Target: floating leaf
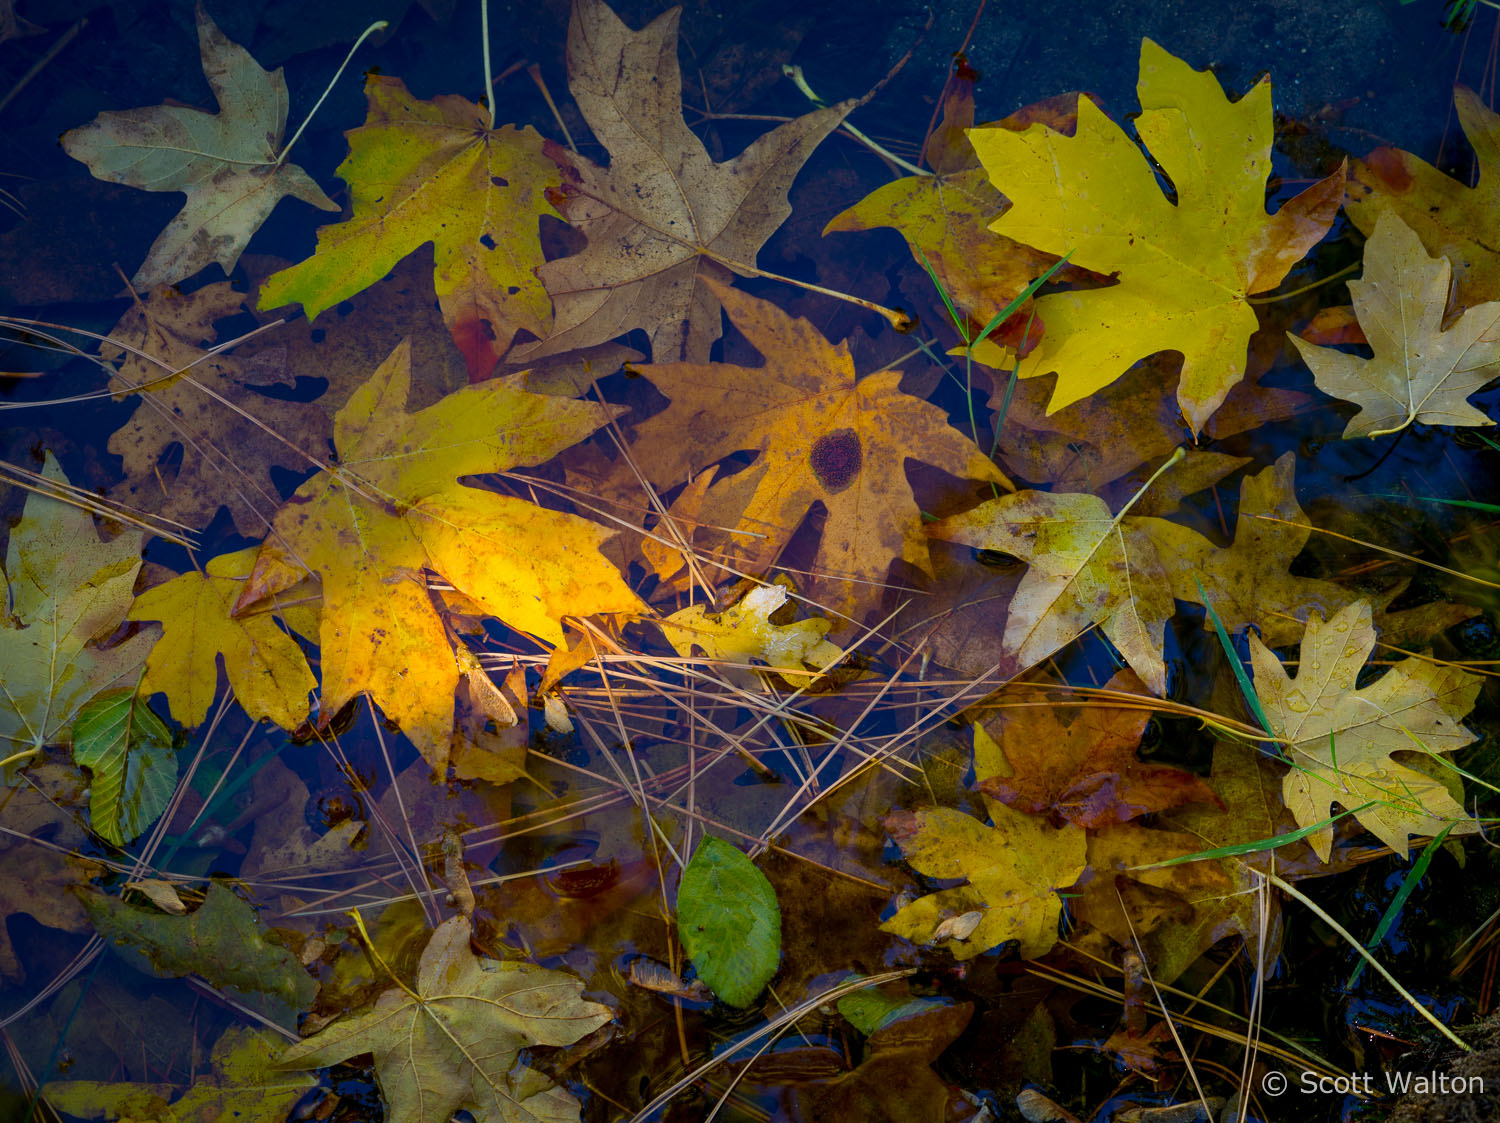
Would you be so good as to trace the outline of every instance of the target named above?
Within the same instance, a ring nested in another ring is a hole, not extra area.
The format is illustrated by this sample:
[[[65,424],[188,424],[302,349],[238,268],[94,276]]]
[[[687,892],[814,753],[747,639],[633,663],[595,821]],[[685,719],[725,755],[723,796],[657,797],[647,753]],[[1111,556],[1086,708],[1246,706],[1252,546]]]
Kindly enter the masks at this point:
[[[1456,666],[1414,658],[1401,661],[1369,685],[1357,690],[1355,682],[1376,644],[1369,605],[1363,601],[1347,606],[1326,623],[1317,613],[1309,619],[1300,649],[1297,676],[1288,676],[1280,661],[1254,636],[1249,637],[1255,685],[1275,736],[1285,739],[1292,767],[1283,780],[1283,798],[1301,827],[1329,819],[1334,802],[1353,812],[1358,822],[1404,859],[1410,835],[1435,835],[1450,825],[1457,834],[1479,829],[1437,774],[1398,762],[1396,754],[1441,768],[1443,764],[1434,754],[1451,752],[1477,739],[1459,722],[1474,706],[1482,679]],[[1325,862],[1331,854],[1332,826],[1310,835],[1310,844]]]
[[[158,819],[170,802],[177,781],[178,767],[172,735],[140,694],[131,689],[116,689],[99,694],[80,710],[71,735],[74,761],[91,772],[90,818],[93,829],[113,845],[124,847]]]
[[[287,87],[280,69],[268,73],[242,48],[225,37],[200,3],[197,10],[198,37],[204,72],[221,110],[217,115],[174,105],[102,113],[90,124],[65,133],[61,143],[69,155],[87,164],[96,178],[154,191],[181,191],[188,197],[184,208],[160,234],[131,282],[137,289],[178,282],[217,261],[226,273],[233,270],[247,243],[283,196],[290,195],[327,211],[339,209],[299,166],[281,161],[281,141],[288,111]]]
[[[680,940],[700,979],[723,1001],[737,1007],[750,1006],[779,967],[781,939],[780,912],[774,887],[738,847],[709,835],[700,842],[682,876],[677,899],[677,927]]]

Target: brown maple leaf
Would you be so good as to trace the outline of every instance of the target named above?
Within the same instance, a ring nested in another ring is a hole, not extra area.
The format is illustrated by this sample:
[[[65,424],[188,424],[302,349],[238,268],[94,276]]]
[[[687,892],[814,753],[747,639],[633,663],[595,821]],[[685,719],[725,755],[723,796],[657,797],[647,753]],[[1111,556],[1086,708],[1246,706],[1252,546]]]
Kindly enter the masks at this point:
[[[1027,687],[1006,690],[1000,697],[1004,708],[975,730],[975,770],[978,790],[1014,808],[1028,813],[1050,812],[1079,826],[1095,829],[1191,802],[1219,802],[1212,790],[1198,777],[1174,767],[1143,763],[1135,752],[1151,714],[1149,709],[1094,703],[1077,704],[1069,721],[1062,720],[1056,696],[1044,690]],[[1116,673],[1104,689],[1134,693],[1145,692],[1139,678],[1129,670]]]
[[[762,368],[692,363],[649,364],[638,368],[672,401],[670,407],[639,427],[635,451],[652,482],[670,484],[735,452],[756,451],[753,484],[726,483],[752,490],[739,523],[758,537],[741,538],[741,549],[755,564],[768,564],[814,503],[823,503],[828,515],[814,564],[820,594],[844,611],[868,600],[870,587],[883,581],[893,559],[900,558],[929,575],[931,568],[919,508],[903,469],[910,456],[957,475],[1009,485],[1003,474],[969,439],[950,426],[943,410],[899,391],[900,372],[887,370],[858,379],[846,344],[833,345],[805,320],[791,318],[772,304],[711,281],[709,285],[743,335],[768,360]]]
[[[608,169],[557,148],[548,153],[573,171],[557,202],[565,217],[589,238],[581,253],[544,264],[538,271],[555,304],[555,328],[547,339],[516,354],[523,361],[601,343],[639,327],[649,332],[654,359],[705,362],[719,331],[718,304],[705,279],[727,280],[735,262],[753,266],[758,250],[791,212],[786,191],[816,145],[840,124],[854,102],[817,110],[764,134],[733,160],[716,164],[682,118],[680,73],[676,50],[679,8],[665,12],[639,33],[632,31],[600,0],[575,0],[567,46],[570,88],[587,123],[611,154]]]

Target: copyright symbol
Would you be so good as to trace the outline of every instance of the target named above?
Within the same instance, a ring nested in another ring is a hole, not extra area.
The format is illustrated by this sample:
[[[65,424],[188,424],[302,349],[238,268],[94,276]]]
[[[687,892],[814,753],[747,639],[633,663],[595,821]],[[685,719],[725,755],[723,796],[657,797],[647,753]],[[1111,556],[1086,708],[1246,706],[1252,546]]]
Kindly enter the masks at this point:
[[[1261,1079],[1261,1086],[1264,1093],[1270,1096],[1279,1096],[1287,1090],[1288,1082],[1286,1075],[1278,1071],[1267,1071]]]

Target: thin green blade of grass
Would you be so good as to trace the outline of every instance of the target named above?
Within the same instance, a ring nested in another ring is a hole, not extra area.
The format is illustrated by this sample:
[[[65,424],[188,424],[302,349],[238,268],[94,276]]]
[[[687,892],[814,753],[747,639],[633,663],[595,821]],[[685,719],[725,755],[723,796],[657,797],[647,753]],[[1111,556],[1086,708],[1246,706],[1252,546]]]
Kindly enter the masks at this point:
[[[1237,683],[1253,715],[1263,730],[1270,734],[1271,727],[1257,694],[1224,627],[1199,579],[1195,576],[1195,583],[1207,613],[1229,662]]]
[[[1419,855],[1395,894],[1365,947],[1372,955],[1396,921],[1410,896],[1430,865],[1433,857],[1456,824],[1449,823]],[[1345,984],[1344,991],[1351,991],[1357,984],[1366,966],[1366,959],[1361,959]]]
[[[1159,869],[1197,861],[1232,857],[1275,849],[1283,845],[1301,840],[1316,832],[1332,825],[1348,815],[1355,815],[1375,805],[1377,801],[1369,801],[1355,808],[1342,811],[1325,820],[1278,835],[1243,843],[1231,844],[1149,864],[1127,867],[1131,871],[1141,871]]]

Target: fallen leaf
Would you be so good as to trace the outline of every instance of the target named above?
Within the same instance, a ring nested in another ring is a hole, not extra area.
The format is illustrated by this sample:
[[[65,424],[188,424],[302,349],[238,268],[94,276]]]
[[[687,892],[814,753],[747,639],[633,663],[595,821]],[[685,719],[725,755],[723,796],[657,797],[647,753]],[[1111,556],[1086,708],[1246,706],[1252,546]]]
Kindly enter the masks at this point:
[[[1126,514],[1112,516],[1103,500],[1093,495],[1022,491],[988,501],[967,512],[927,525],[928,536],[1013,555],[1029,565],[1009,604],[1000,654],[1013,659],[1018,669],[1033,666],[1096,624],[1153,693],[1160,695],[1166,686],[1161,650],[1166,621],[1174,613],[1176,600],[1202,604],[1199,582],[1229,631],[1254,623],[1275,645],[1289,641],[1312,610],[1348,604],[1355,595],[1332,582],[1293,576],[1288,569],[1309,537],[1311,524],[1297,504],[1293,486],[1294,454],[1286,453],[1271,467],[1243,481],[1234,544],[1221,548],[1193,529],[1164,519]]]
[[[1113,516],[1101,498],[1087,494],[1058,494],[1026,490],[992,499],[965,513],[926,526],[928,536],[1018,556],[1029,568],[1009,603],[1001,655],[1011,658],[1019,669],[1037,664],[1096,623],[1153,694],[1165,693],[1166,675],[1161,653],[1166,621],[1175,611],[1168,565],[1137,519]]]
[[[754,863],[734,845],[712,836],[705,836],[682,873],[676,904],[678,936],[699,977],[724,1003],[743,1008],[754,1002],[779,967],[781,947],[781,917],[775,890]]]
[[[1468,396],[1500,375],[1500,301],[1468,306],[1446,329],[1442,324],[1449,300],[1451,264],[1445,257],[1430,258],[1417,236],[1394,211],[1381,212],[1364,250],[1362,279],[1347,283],[1361,328],[1374,354],[1370,359],[1311,344],[1288,332],[1319,388],[1331,396],[1357,404],[1361,408],[1344,429],[1343,438],[1387,435],[1418,421],[1430,424],[1462,426],[1494,425],[1489,416],[1468,403]]]
[[[91,514],[75,506],[35,492],[28,496],[21,521],[10,529],[5,566],[10,611],[0,617],[0,738],[8,756],[59,742],[85,703],[102,689],[134,679],[150,647],[150,637],[136,636],[109,648],[95,647],[124,620],[140,560],[142,534],[128,530],[106,543],[100,541]],[[68,481],[49,452],[41,476],[65,487]]]
[[[308,694],[317,684],[298,643],[276,624],[281,610],[235,616],[231,614],[254,564],[256,546],[210,559],[203,572],[191,571],[136,595],[128,619],[163,622],[164,629],[147,659],[139,690],[145,697],[159,691],[166,695],[173,717],[184,726],[195,727],[203,721],[218,691],[218,668],[220,659],[239,705],[254,719],[270,718],[284,729],[293,730],[308,718]],[[317,635],[316,616],[309,620],[292,609],[292,617],[311,635]]]
[[[196,528],[210,524],[221,506],[227,507],[241,535],[261,537],[281,497],[274,477],[282,471],[306,472],[315,462],[298,449],[323,449],[332,429],[330,416],[355,385],[339,363],[319,367],[318,373],[329,379],[329,388],[316,403],[280,400],[271,394],[297,382],[281,351],[246,359],[204,350],[216,339],[215,322],[242,313],[244,296],[226,281],[205,286],[187,295],[161,285],[133,304],[112,329],[100,356],[119,363],[109,387],[116,396],[138,395],[139,405],[127,421],[109,437],[108,450],[122,458],[123,477],[110,491],[111,498]]]
[[[172,1083],[138,1084],[95,1081],[53,1081],[42,1087],[42,1098],[56,1109],[82,1118],[161,1123],[281,1123],[316,1082],[308,1077],[275,1072],[280,1043],[271,1033],[233,1025],[215,1042],[208,1074],[198,1073],[185,1090]]]
[[[1085,831],[1069,823],[1054,829],[1041,820],[1013,810],[995,801],[987,801],[993,826],[948,808],[893,812],[884,820],[888,831],[910,865],[920,874],[937,879],[964,879],[966,884],[917,898],[880,926],[881,930],[924,944],[937,942],[938,928],[948,919],[980,910],[983,918],[964,939],[945,938],[942,945],[960,960],[969,959],[1010,940],[1018,941],[1020,958],[1035,959],[1055,946],[1062,903],[1056,891],[1074,884],[1085,871]]]
[[[71,734],[74,762],[88,770],[92,779],[89,802],[91,827],[114,846],[126,846],[153,824],[168,807],[177,783],[178,766],[172,734],[136,689],[122,688],[101,692],[80,709]]]
[[[1439,765],[1438,753],[1452,752],[1477,739],[1459,722],[1473,708],[1482,679],[1455,666],[1414,658],[1397,663],[1369,685],[1357,690],[1356,681],[1376,643],[1369,603],[1360,600],[1325,622],[1319,614],[1310,616],[1301,645],[1297,676],[1289,677],[1278,659],[1252,634],[1250,644],[1255,686],[1275,736],[1283,738],[1291,766],[1283,780],[1283,797],[1299,825],[1306,828],[1329,818],[1334,802],[1341,805],[1382,842],[1405,859],[1410,835],[1435,835],[1450,826],[1456,834],[1476,832],[1478,825],[1441,780],[1398,761],[1395,754]],[[1329,860],[1333,833],[1329,825],[1308,838],[1321,860]]]
[[[183,209],[159,235],[131,282],[137,289],[178,282],[215,262],[231,273],[247,243],[283,196],[290,195],[330,212],[339,209],[299,166],[284,162],[281,141],[288,110],[287,86],[280,69],[267,73],[245,50],[225,37],[200,3],[197,10],[197,30],[204,71],[221,111],[216,114],[172,105],[102,113],[91,123],[63,134],[61,142],[68,154],[88,165],[96,178],[154,191],[181,191],[188,197]]]
[[[1048,330],[1040,346],[1020,366],[1022,378],[1055,371],[1059,377],[1049,409],[1059,409],[1108,385],[1138,359],[1165,349],[1184,354],[1177,398],[1193,432],[1199,432],[1245,369],[1247,347],[1258,320],[1246,296],[1272,289],[1328,230],[1343,195],[1343,168],[1283,205],[1274,217],[1264,211],[1273,127],[1270,83],[1264,79],[1239,101],[1231,104],[1213,74],[1193,70],[1148,39],[1142,41],[1138,91],[1143,111],[1133,122],[1153,158],[1148,161],[1127,134],[1086,99],[1079,99],[1076,134],[1068,138],[1040,124],[1020,134],[997,128],[974,129],[968,134],[993,183],[1015,204],[990,227],[997,233],[1059,256],[1071,251],[1071,264],[1118,278],[1115,286],[1047,295],[1035,302]],[[1157,180],[1157,163],[1176,189],[1169,200]]]
[[[901,233],[917,262],[930,267],[973,335],[977,335],[1031,283],[1057,261],[1057,257],[990,232],[990,224],[1010,203],[995,189],[963,133],[974,121],[972,80],[954,83],[944,103],[944,116],[933,138],[945,137],[954,142],[953,149],[939,148],[929,141],[928,154],[938,174],[908,176],[882,186],[826,223],[823,234],[893,227]],[[1076,119],[1076,94],[1067,94],[1030,106],[993,125],[1017,131],[1043,120],[1060,132],[1070,132]],[[1027,299],[988,338],[1004,344],[1034,343],[1046,330],[1041,317],[1034,315],[1033,300]]]
[[[815,559],[809,598],[846,610],[872,600],[895,558],[931,574],[919,507],[904,474],[908,457],[935,465],[955,475],[1007,484],[1004,476],[971,440],[952,427],[940,408],[900,392],[898,371],[882,371],[857,380],[846,344],[832,345],[805,320],[791,318],[771,303],[709,281],[737,328],[767,361],[756,369],[721,363],[655,363],[638,367],[672,401],[670,406],[638,427],[635,456],[654,483],[671,484],[735,452],[757,451],[752,489],[739,526],[763,535],[739,547],[758,565],[768,564],[816,501],[829,513]],[[732,477],[725,483],[750,490],[751,484]]]
[[[78,851],[89,844],[80,816],[69,810],[85,803],[87,782],[80,769],[51,758],[26,769],[27,783],[0,791],[0,818],[8,832],[0,835],[0,861],[6,876],[0,879],[0,916],[28,915],[44,927],[72,933],[90,932],[89,919],[72,887],[83,886],[106,871],[103,864],[81,857]],[[0,923],[0,976],[13,983],[25,981],[26,973],[15,951],[6,925]]]
[[[1141,762],[1134,753],[1152,713],[1145,707],[1113,706],[1102,700],[1073,701],[1041,688],[1009,687],[994,698],[999,708],[974,729],[975,786],[985,795],[1019,811],[1034,814],[1048,812],[1085,829],[1096,829],[1191,802],[1217,803],[1217,798],[1201,779],[1178,768]],[[1130,694],[1141,688],[1140,680],[1128,671],[1117,673],[1103,688]]]
[[[307,567],[321,579],[323,592],[321,623],[322,712],[330,718],[359,693],[368,693],[440,773],[447,765],[454,723],[455,692],[461,677],[454,648],[422,574],[429,569],[510,626],[554,644],[562,640],[561,617],[644,608],[596,548],[610,531],[577,516],[542,508],[525,500],[458,484],[458,478],[542,462],[597,429],[612,413],[596,404],[530,394],[498,379],[461,389],[416,414],[404,410],[411,382],[410,349],[403,343],[335,417],[338,465],[308,480],[274,518],[274,537],[263,545],[234,613],[242,615],[262,599],[300,580]]]
[[[1476,155],[1478,180],[1474,186],[1448,176],[1411,153],[1385,145],[1351,164],[1345,209],[1360,232],[1372,236],[1382,212],[1395,212],[1416,234],[1427,249],[1450,260],[1456,284],[1455,306],[1465,307],[1500,298],[1500,253],[1482,232],[1488,230],[1500,198],[1500,117],[1472,90],[1460,85],[1454,88],[1454,103],[1459,122]]]
[[[853,107],[853,101],[814,111],[763,135],[733,160],[716,164],[682,119],[680,71],[677,60],[678,8],[668,10],[639,32],[631,31],[602,0],[575,0],[567,40],[569,87],[589,127],[611,155],[607,170],[582,157],[557,152],[570,168],[559,205],[566,219],[585,234],[589,242],[581,253],[549,262],[537,271],[555,304],[556,324],[547,340],[517,352],[521,361],[599,344],[639,327],[649,333],[654,360],[704,363],[719,332],[718,302],[704,280],[726,281],[735,264],[753,267],[759,249],[791,212],[786,193],[802,164]]]
[[[350,1014],[287,1050],[277,1064],[289,1068],[326,1067],[363,1053],[372,1053],[389,1123],[446,1123],[457,1110],[470,1110],[478,1123],[559,1123],[580,1118],[577,1100],[521,1061],[520,1050],[532,1045],[569,1045],[612,1019],[610,1008],[582,999],[583,983],[570,975],[521,963],[481,960],[470,951],[471,925],[466,917],[452,917],[437,927],[421,957],[414,989],[400,984],[385,990],[370,1010]]]
[[[747,663],[754,658],[776,669],[798,672],[795,680],[799,685],[810,680],[801,673],[810,669],[824,671],[844,657],[844,651],[824,638],[832,625],[824,617],[801,620],[782,625],[771,623],[770,616],[780,610],[787,601],[787,588],[780,584],[756,585],[732,605],[719,612],[710,612],[701,605],[693,605],[665,617],[658,625],[679,655],[689,657],[696,646],[709,658],[734,663]],[[764,686],[753,672],[741,672],[750,686]]]
[[[254,909],[220,882],[212,882],[199,909],[185,916],[171,916],[152,908],[138,907],[91,888],[78,893],[94,927],[127,963],[149,976],[175,978],[196,973],[214,986],[230,988],[245,995],[272,1000],[274,1011],[288,1017],[307,1008],[315,996],[319,987],[289,950],[265,940]]]
[[[1233,634],[1253,624],[1267,644],[1278,647],[1296,640],[1311,611],[1332,612],[1356,600],[1356,593],[1330,581],[1292,575],[1292,565],[1312,535],[1312,523],[1297,502],[1295,486],[1295,454],[1283,453],[1273,465],[1242,480],[1232,545],[1221,548],[1191,529],[1160,519],[1142,519],[1140,524],[1163,557],[1173,559],[1167,574],[1174,599],[1200,605],[1205,591],[1224,628]],[[1214,626],[1205,612],[1204,629]]]
[[[425,102],[413,98],[399,79],[371,73],[365,82],[369,106],[365,124],[347,132],[350,152],[336,173],[349,184],[353,214],[347,221],[322,227],[313,256],[268,278],[259,291],[262,310],[300,301],[310,319],[382,279],[399,260],[429,241],[435,246],[434,281],[444,320],[467,361],[471,381],[486,377],[521,329],[543,338],[551,327],[551,301],[534,271],[543,261],[538,218],[557,214],[545,196],[561,180],[557,166],[543,155],[543,140],[532,128],[490,127],[489,111],[461,97],[446,94]]]

